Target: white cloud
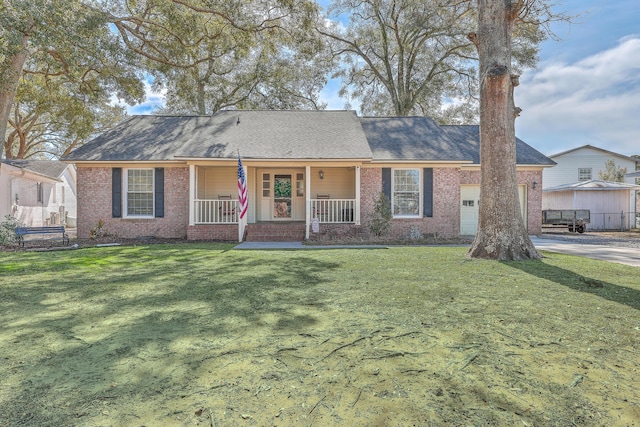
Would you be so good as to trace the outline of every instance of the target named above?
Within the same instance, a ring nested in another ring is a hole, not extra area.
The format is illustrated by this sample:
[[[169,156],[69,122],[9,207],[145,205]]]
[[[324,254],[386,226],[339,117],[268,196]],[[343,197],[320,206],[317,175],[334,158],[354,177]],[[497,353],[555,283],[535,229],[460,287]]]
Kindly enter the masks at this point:
[[[586,144],[591,144],[627,155],[640,154],[640,71],[640,36],[634,35],[622,38],[615,47],[595,54],[573,63],[546,61],[539,69],[527,72],[521,77],[521,84],[515,91],[516,104],[523,109],[522,116],[515,122],[518,136],[545,154],[551,154]]]
[[[145,100],[143,103],[133,106],[127,108],[128,114],[152,114],[156,110],[164,106],[166,90],[164,89],[160,92],[154,91],[149,81],[144,81],[145,91]]]
[[[126,107],[128,114],[133,115],[153,114],[154,111],[164,106],[166,90],[159,92],[154,91],[151,85],[152,81],[148,78],[143,81],[145,92],[145,102],[131,106],[123,102],[114,96],[112,98],[112,105],[120,105]]]

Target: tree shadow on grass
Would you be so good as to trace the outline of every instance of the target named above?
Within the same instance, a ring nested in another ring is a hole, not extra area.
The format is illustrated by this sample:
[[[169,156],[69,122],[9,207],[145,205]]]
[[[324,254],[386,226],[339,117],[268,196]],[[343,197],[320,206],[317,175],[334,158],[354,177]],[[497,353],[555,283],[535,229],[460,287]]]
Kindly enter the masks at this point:
[[[589,293],[610,301],[626,305],[640,311],[640,290],[623,286],[593,278],[583,276],[573,271],[556,266],[550,265],[541,261],[512,261],[502,263],[508,266],[517,269],[529,274],[567,287],[574,290],[581,292]]]
[[[270,254],[238,254],[223,256],[218,252],[196,247],[192,250],[168,247],[141,248],[104,251],[98,256],[77,260],[76,270],[62,257],[49,267],[51,274],[46,275],[45,261],[37,270],[43,273],[38,281],[26,279],[10,288],[0,289],[1,322],[10,326],[0,329],[0,337],[12,344],[0,352],[0,356],[8,370],[0,369],[11,384],[0,397],[0,425],[65,425],[72,419],[97,416],[105,400],[111,405],[127,406],[127,396],[145,395],[142,400],[181,400],[182,388],[203,381],[202,367],[217,363],[227,355],[235,354],[253,362],[251,355],[257,348],[265,352],[277,350],[278,337],[289,335],[296,336],[313,327],[324,316],[327,294],[316,287],[332,280],[331,271],[340,268],[340,263],[294,253],[274,257]],[[235,378],[231,374],[210,380],[210,384],[225,384]],[[87,263],[96,266],[97,272],[89,276]],[[11,404],[3,404],[10,394]],[[115,424],[126,425],[120,418]]]

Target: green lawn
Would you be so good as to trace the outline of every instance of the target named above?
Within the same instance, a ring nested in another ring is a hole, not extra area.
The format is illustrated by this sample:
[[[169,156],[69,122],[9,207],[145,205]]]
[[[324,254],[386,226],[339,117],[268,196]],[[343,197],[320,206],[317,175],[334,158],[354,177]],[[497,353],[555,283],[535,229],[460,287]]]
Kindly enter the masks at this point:
[[[537,425],[632,425],[640,419],[640,270],[634,267],[550,253],[542,261],[498,262],[465,259],[465,247],[407,247],[281,251],[234,251],[233,245],[211,244],[156,245],[40,252],[4,252],[0,258],[0,426],[39,425],[121,426],[228,425],[351,425]]]

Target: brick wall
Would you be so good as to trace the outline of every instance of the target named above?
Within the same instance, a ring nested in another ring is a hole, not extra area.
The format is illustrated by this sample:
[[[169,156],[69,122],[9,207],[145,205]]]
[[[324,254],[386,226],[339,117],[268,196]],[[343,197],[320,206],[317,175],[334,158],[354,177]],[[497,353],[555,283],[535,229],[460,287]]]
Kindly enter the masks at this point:
[[[419,218],[393,219],[391,237],[401,239],[409,239],[414,232],[423,235],[436,235],[442,237],[454,237],[458,235],[460,218],[459,203],[459,170],[455,168],[434,168],[434,206],[433,217]],[[373,213],[375,204],[382,190],[382,168],[361,168],[361,193],[362,197],[361,208],[361,233],[368,233],[368,224]]]
[[[78,238],[88,238],[92,229],[102,220],[105,224],[103,229],[108,233],[127,238],[152,236],[160,238],[187,238],[191,240],[237,240],[237,226],[220,225],[188,226],[189,180],[189,168],[165,168],[165,218],[141,219],[111,218],[111,168],[97,167],[79,167],[78,172]],[[392,238],[408,239],[415,233],[445,237],[454,237],[459,234],[460,220],[460,184],[480,184],[480,171],[460,170],[456,168],[434,168],[434,206],[433,217],[421,218],[394,219],[392,223]],[[340,236],[353,233],[364,237],[369,234],[368,225],[376,202],[382,190],[382,168],[361,168],[361,227],[349,232],[340,227],[330,228],[328,235]],[[541,230],[542,171],[519,171],[518,176],[519,184],[527,184],[528,204],[528,229],[530,234],[539,234]],[[533,190],[533,182],[538,182],[537,187]]]
[[[395,218],[392,222],[392,238],[409,239],[417,232],[422,236],[454,237],[459,236],[460,226],[460,185],[467,184],[480,184],[480,170],[471,171],[454,168],[434,168],[433,217],[419,218]],[[526,184],[528,201],[527,206],[527,226],[530,234],[539,234],[541,230],[541,223],[542,171],[518,171],[518,178],[519,184]],[[361,168],[361,192],[362,196],[361,211],[361,233],[368,234],[368,223],[373,212],[375,203],[382,189],[382,168]],[[533,182],[537,182],[536,189],[533,189]]]
[[[77,173],[78,224],[77,231],[79,238],[89,238],[91,229],[96,227],[100,219],[104,221],[103,229],[106,233],[125,238],[132,238],[152,236],[159,238],[186,238],[188,221],[189,183],[189,169],[184,167],[172,168],[165,168],[164,197],[164,218],[137,219],[125,218],[112,218],[112,205],[111,201],[112,181],[112,169],[103,167],[79,167]]]
[[[527,205],[527,229],[529,234],[536,235],[541,233],[542,213],[542,170],[526,170],[522,171],[518,171],[518,185],[526,185]],[[460,173],[460,184],[480,184],[480,172],[465,170]],[[537,182],[535,190],[533,187],[533,182]]]
[[[195,225],[187,227],[187,239],[191,241],[219,241],[238,242],[238,224],[207,224],[205,225]]]

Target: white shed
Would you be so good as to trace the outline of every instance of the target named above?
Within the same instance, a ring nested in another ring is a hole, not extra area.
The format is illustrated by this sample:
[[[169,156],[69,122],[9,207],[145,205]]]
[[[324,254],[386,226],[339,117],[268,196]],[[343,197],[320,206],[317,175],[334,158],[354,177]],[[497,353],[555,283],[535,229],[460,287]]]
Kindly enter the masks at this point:
[[[543,210],[552,209],[556,210],[563,209],[590,209],[590,223],[586,230],[626,230],[636,227],[636,191],[640,190],[640,186],[632,184],[597,180],[590,180],[572,183],[549,188],[543,190],[542,205]]]

